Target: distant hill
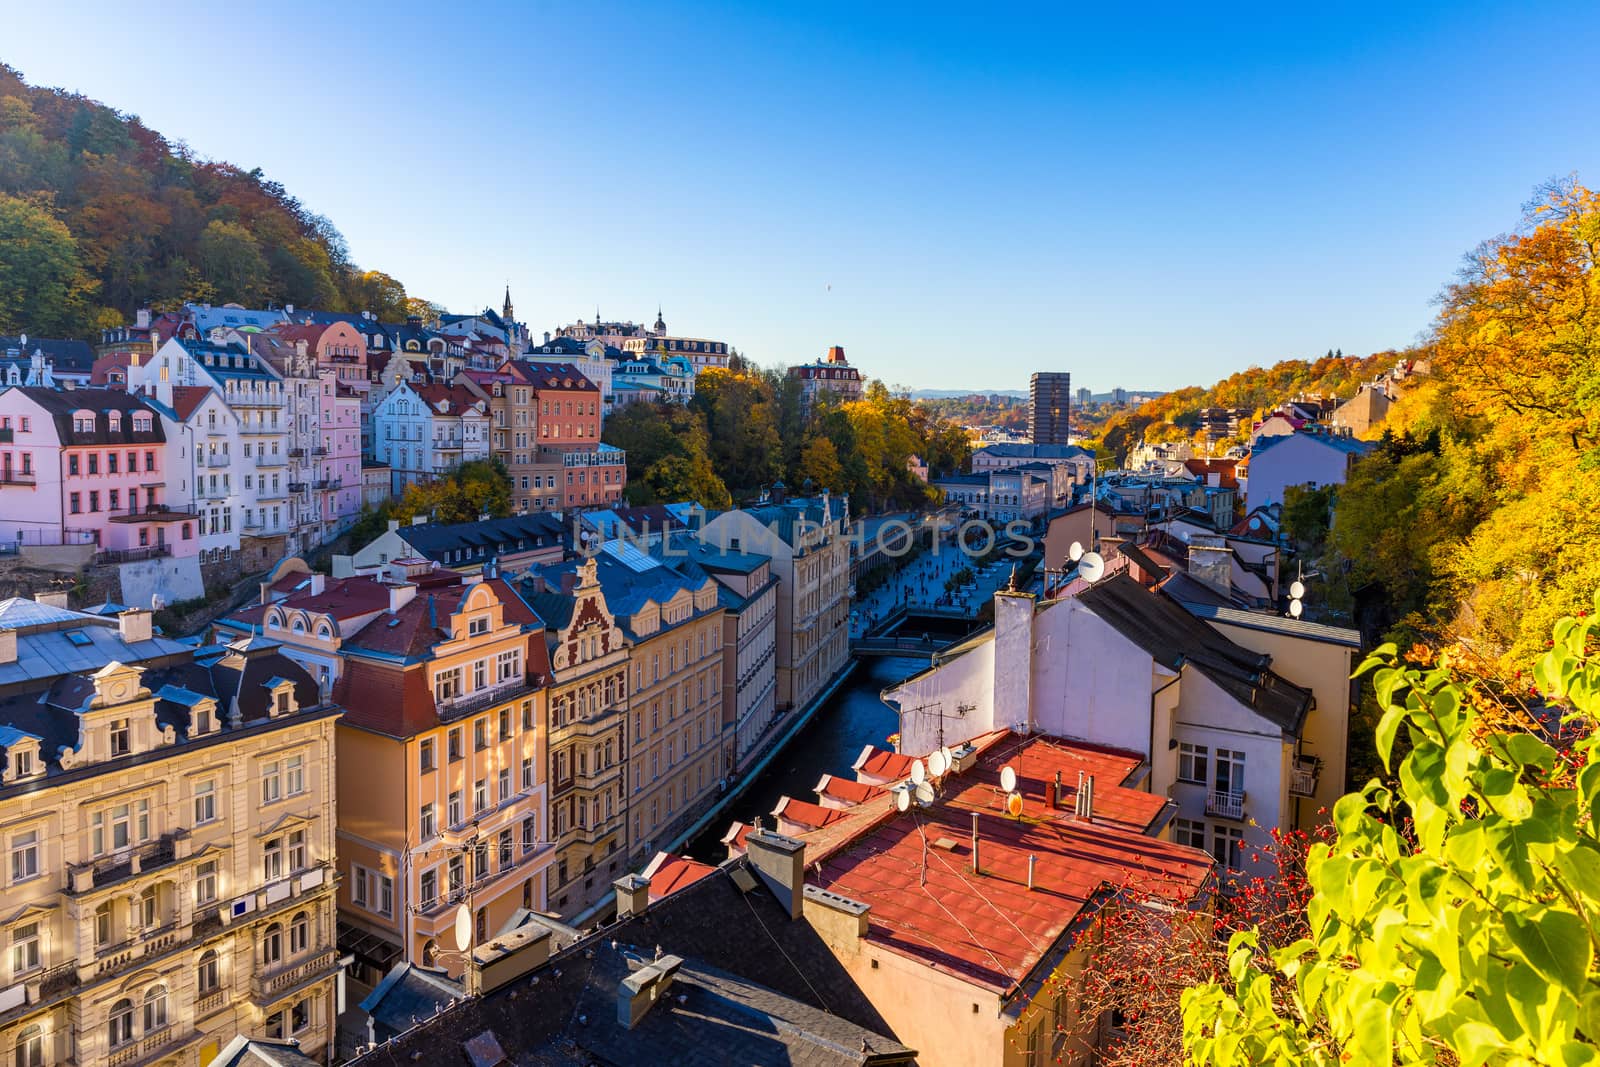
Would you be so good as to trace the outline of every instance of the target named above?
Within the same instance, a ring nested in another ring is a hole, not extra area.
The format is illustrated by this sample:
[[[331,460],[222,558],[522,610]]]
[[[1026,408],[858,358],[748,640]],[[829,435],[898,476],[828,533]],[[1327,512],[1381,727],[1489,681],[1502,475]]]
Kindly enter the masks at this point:
[[[330,221],[312,212],[260,171],[204,160],[130,116],[76,94],[27,85],[20,72],[0,62],[0,333],[93,338],[101,327],[123,323],[140,307],[168,308],[187,300],[260,306],[286,302],[332,310],[373,310],[389,322],[404,317],[409,306],[404,285],[381,272],[362,270],[350,261],[345,241]]]
[[[1026,390],[950,389],[949,389],[922,389],[912,391],[911,395],[913,399],[945,399],[962,398],[973,395],[1006,397],[1013,399],[1027,400],[1030,393]],[[1126,394],[1154,398],[1165,395],[1164,391],[1157,390],[1125,389]],[[1091,399],[1092,403],[1110,403],[1114,395],[1110,392],[1092,394]]]

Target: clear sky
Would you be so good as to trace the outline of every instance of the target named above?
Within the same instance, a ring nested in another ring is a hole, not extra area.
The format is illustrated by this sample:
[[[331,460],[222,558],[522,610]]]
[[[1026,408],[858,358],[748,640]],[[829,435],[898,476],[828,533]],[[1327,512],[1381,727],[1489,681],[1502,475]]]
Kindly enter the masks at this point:
[[[865,373],[916,388],[1024,389],[1033,369],[1064,369],[1095,390],[1206,384],[1238,368],[1340,348],[1354,354],[1408,344],[1430,323],[1433,299],[1472,245],[1512,227],[1537,182],[1569,172],[1599,178],[1600,10],[1592,4],[1272,5],[1253,12],[1196,4],[1045,6],[608,4],[130,4],[8,3],[0,55],[34,83],[69,87],[130,113],[204,156],[260,168],[342,229],[357,262],[398,276],[410,290],[463,312],[498,303],[509,279],[518,315],[538,331],[592,315],[650,321],[661,303],[671,332],[726,340],[764,364],[805,362],[838,343]]]

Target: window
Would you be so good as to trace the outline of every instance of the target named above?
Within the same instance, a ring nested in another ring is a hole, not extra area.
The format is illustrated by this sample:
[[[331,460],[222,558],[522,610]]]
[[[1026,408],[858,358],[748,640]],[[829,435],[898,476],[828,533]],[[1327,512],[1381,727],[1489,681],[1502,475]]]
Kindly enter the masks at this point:
[[[448,796],[447,811],[447,819],[450,826],[460,825],[464,818],[462,791],[453,789]]]
[[[490,621],[488,616],[480,616],[469,620],[468,634],[474,636],[485,634],[490,630]]]
[[[530,851],[535,847],[537,840],[536,820],[531,815],[522,819],[521,826],[522,847],[524,851]]]
[[[1237,871],[1242,865],[1242,848],[1243,834],[1240,828],[1226,826],[1213,826],[1212,854],[1219,864]]]
[[[131,749],[129,720],[125,719],[112,720],[109,726],[110,750],[111,757],[115,757],[127,754]]]
[[[12,835],[10,845],[10,863],[11,881],[15,883],[36,877],[39,873],[39,839],[37,831],[27,831]]]
[[[464,874],[464,860],[459,854],[450,858],[448,865],[448,882],[451,895],[457,894],[463,889],[465,881]]]
[[[1215,788],[1216,793],[1232,796],[1244,796],[1244,786],[1245,752],[1218,748],[1217,752]]]
[[[459,728],[450,730],[448,737],[448,757],[451,762],[459,761],[463,757],[462,746],[462,734]]]
[[[1176,843],[1204,850],[1206,846],[1205,822],[1180,818],[1174,821],[1175,828],[1174,837]]]
[[[128,1044],[133,1038],[134,1009],[131,1000],[121,999],[112,1006],[108,1021],[108,1043],[110,1047],[115,1048]]]
[[[39,925],[35,922],[21,925],[13,929],[11,935],[11,976],[13,981],[42,967]]]
[[[419,817],[419,832],[422,840],[429,840],[436,836],[437,832],[435,809],[434,804],[429,803],[421,806]]]
[[[99,947],[109,944],[112,939],[112,907],[109,901],[97,906],[94,916],[94,931],[95,945]]]
[[[535,772],[534,761],[531,757],[521,760],[521,777],[522,789],[526,791],[533,790],[535,783]]]
[[[263,934],[261,949],[261,961],[263,965],[270,966],[281,962],[283,957],[283,929],[280,923],[272,923],[267,926]]]
[[[435,769],[434,743],[432,739],[424,739],[419,744],[419,752],[420,768],[423,773]]]
[[[498,774],[498,800],[503,803],[511,797],[513,793],[511,767],[502,767]]]
[[[423,908],[429,908],[437,901],[438,893],[438,878],[436,870],[430,869],[421,874],[419,885],[420,903]]]
[[[435,677],[435,699],[440,703],[452,700],[461,695],[461,672],[459,667],[446,670],[440,670]]]
[[[16,1043],[16,1067],[44,1067],[43,1029],[38,1025],[30,1025],[19,1032]]]
[[[482,751],[488,747],[487,736],[487,719],[478,719],[473,724],[474,747],[475,751]]]
[[[305,792],[304,760],[302,755],[297,755],[288,756],[285,762],[285,795],[294,796]]]
[[[284,851],[282,838],[271,838],[265,844],[263,850],[263,878],[269,882],[274,881],[282,877],[284,872]]]
[[[503,870],[511,866],[513,862],[513,832],[510,828],[500,831],[497,842],[498,850],[498,867]]]
[[[496,672],[497,681],[504,682],[514,679],[520,674],[520,653],[517,649],[498,654],[496,661],[497,665]]]
[[[194,821],[197,825],[212,822],[216,817],[216,796],[215,781],[209,779],[196,783],[194,798]]]
[[[216,991],[220,985],[219,961],[217,953],[213,950],[208,949],[201,955],[197,969],[197,983],[199,994],[204,995]]]
[[[302,911],[296,914],[289,925],[289,953],[293,955],[305,952],[309,945],[309,935],[310,921],[307,913]]]
[[[197,867],[195,885],[195,902],[197,906],[203,906],[216,900],[218,893],[218,863],[214,860],[201,862]]]
[[[121,804],[95,812],[91,819],[92,850],[96,857],[127,848],[130,844],[142,842],[149,837],[149,802],[145,799],[129,804]]]
[[[287,836],[287,848],[289,868],[291,872],[305,869],[308,865],[307,860],[307,851],[306,834],[304,830],[293,830]]]
[[[352,901],[356,906],[366,909],[369,905],[369,870],[359,865],[352,865],[351,892]]]
[[[148,1034],[163,1028],[168,1024],[168,999],[166,987],[162,984],[153,987],[145,994],[143,1008],[143,1030]]]
[[[498,718],[498,740],[503,741],[508,740],[512,736],[511,719],[511,712],[509,708],[504,708],[499,711]]]
[[[1202,784],[1207,782],[1207,748],[1184,742],[1179,744],[1179,762],[1177,776],[1180,781]]]
[[[157,887],[152,885],[147,887],[142,891],[139,899],[138,912],[140,925],[147,929],[157,926],[159,917],[159,896]]]
[[[474,812],[481,812],[489,807],[489,798],[487,780],[480,778],[474,783]]]
[[[262,765],[261,796],[261,802],[264,806],[277,802],[281,797],[280,763],[276,761],[270,761]]]

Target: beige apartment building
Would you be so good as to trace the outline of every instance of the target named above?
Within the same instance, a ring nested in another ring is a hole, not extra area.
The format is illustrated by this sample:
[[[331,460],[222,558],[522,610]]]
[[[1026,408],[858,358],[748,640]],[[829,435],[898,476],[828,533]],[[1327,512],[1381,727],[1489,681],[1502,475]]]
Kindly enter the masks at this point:
[[[822,691],[848,662],[849,568],[848,499],[825,493],[815,498],[776,502],[751,508],[724,512],[705,524],[698,535],[702,543],[724,550],[768,557],[772,574],[778,578],[776,632],[776,705],[779,711],[804,707]]]
[[[148,611],[127,611],[115,620],[67,610],[54,602],[0,601],[0,840],[5,905],[0,921],[0,1043],[6,1062],[31,1067],[61,1064],[125,1066],[206,1064],[236,1035],[297,1040],[306,1055],[321,1059],[331,1043],[335,1010],[334,733],[338,709],[320,700],[316,681],[272,642],[250,638],[200,652],[153,634]]]

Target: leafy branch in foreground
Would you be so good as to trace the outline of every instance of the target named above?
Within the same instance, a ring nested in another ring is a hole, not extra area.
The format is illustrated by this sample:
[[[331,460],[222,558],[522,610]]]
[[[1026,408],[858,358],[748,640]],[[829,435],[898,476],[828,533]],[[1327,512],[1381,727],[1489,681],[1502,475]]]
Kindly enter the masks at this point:
[[[1600,1063],[1600,838],[1600,772],[1594,720],[1600,712],[1600,599],[1594,612],[1560,620],[1533,676],[1543,703],[1524,711],[1514,696],[1441,654],[1437,663],[1419,649],[1402,662],[1393,644],[1379,649],[1357,673],[1376,669],[1373,682],[1384,713],[1377,729],[1377,747],[1394,781],[1372,781],[1334,806],[1335,841],[1313,847],[1307,861],[1307,937],[1270,954],[1271,966],[1262,966],[1256,931],[1240,931],[1230,938],[1228,979],[1193,986],[1182,996],[1185,1052],[1202,1065],[1318,1064],[1545,1064],[1569,1067]],[[1292,986],[1288,999],[1273,991],[1286,980]]]

